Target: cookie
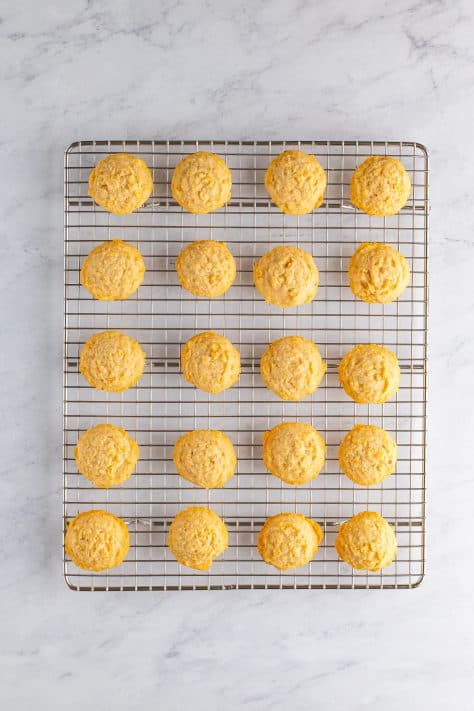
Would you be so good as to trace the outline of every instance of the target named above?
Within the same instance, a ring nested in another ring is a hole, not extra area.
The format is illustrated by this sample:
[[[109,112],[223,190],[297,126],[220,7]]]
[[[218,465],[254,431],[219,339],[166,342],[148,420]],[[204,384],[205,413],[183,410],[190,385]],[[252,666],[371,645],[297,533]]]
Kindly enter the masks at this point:
[[[265,174],[265,186],[272,200],[282,212],[292,215],[302,215],[310,212],[322,204],[327,182],[326,173],[315,157],[299,150],[286,150],[271,161]]]
[[[176,262],[176,268],[179,281],[182,287],[196,296],[214,298],[223,294],[231,287],[236,275],[236,266],[234,258],[225,243],[211,240],[195,241],[185,247],[178,256]]]
[[[181,353],[181,367],[185,379],[199,389],[212,394],[218,393],[230,387],[240,378],[240,353],[226,337],[209,331],[195,335],[183,346]]]
[[[397,299],[408,285],[410,277],[410,273],[407,261],[403,255],[389,245],[378,243],[362,243],[351,257],[348,270],[350,287],[355,296],[363,301],[373,304],[387,304]]]
[[[322,360],[317,346],[310,340],[297,336],[288,336],[272,342],[261,358],[261,376],[266,386],[284,400],[297,401],[313,393],[319,385],[326,371],[326,365]]]
[[[378,484],[394,472],[397,460],[397,444],[385,430],[374,425],[356,424],[351,431],[347,433],[339,448],[339,461],[341,469],[345,475],[355,483],[364,486],[370,486]]]
[[[255,265],[253,271],[254,282],[257,289],[268,303],[285,308],[309,303],[316,295],[319,283],[319,272],[311,255],[303,250],[293,246],[279,246],[264,254]]]
[[[290,485],[301,485],[316,478],[324,466],[326,446],[323,438],[317,430],[309,424],[296,422],[283,422],[263,434],[263,461],[269,472]]]
[[[111,240],[99,245],[92,250],[85,259],[81,268],[80,277],[81,284],[97,299],[107,301],[126,299],[137,290],[143,281],[145,272],[145,266],[142,256],[136,247],[120,240]]]
[[[66,553],[77,567],[88,570],[97,572],[109,569],[120,565],[128,553],[130,542],[128,529],[123,520],[103,510],[90,510],[78,514],[67,526],[64,544]]]
[[[198,486],[209,489],[221,487],[233,476],[237,462],[235,451],[232,443],[228,436],[221,431],[209,430],[195,430],[182,435],[177,441],[174,448],[173,459],[178,473],[185,479]]]
[[[232,181],[231,172],[222,158],[216,154],[200,151],[185,157],[179,162],[174,170],[171,183],[171,192],[177,203],[186,211],[197,214],[205,214],[221,208],[230,200]]]
[[[168,545],[173,555],[180,564],[197,570],[204,571],[210,568],[214,560],[224,552],[228,546],[228,533],[225,523],[214,511],[204,507],[190,507],[177,514],[170,525],[168,537]]]
[[[285,570],[302,567],[311,561],[316,554],[323,537],[322,528],[315,522],[301,514],[293,513],[281,513],[267,519],[264,524],[258,536],[258,551],[265,562],[280,570]]]
[[[93,388],[110,392],[121,392],[136,384],[143,372],[145,363],[145,354],[137,341],[121,332],[113,331],[106,331],[91,336],[85,344],[81,352],[79,366],[80,372]]]
[[[88,194],[102,209],[117,215],[130,214],[142,206],[153,192],[153,177],[147,165],[141,158],[125,153],[118,153],[106,157],[98,163],[89,175],[89,187]]]
[[[406,203],[411,191],[411,185],[409,177],[403,165],[398,159],[387,156],[373,156],[368,158],[356,168],[352,176],[350,186],[350,198],[353,205],[367,214],[374,216],[390,216],[398,213]]]
[[[398,391],[401,376],[400,369],[396,355],[386,348],[373,344],[365,344],[356,346],[342,358],[339,367],[339,380],[347,395],[357,403],[366,404],[380,404],[385,402]]]
[[[95,485],[101,488],[107,488],[121,484],[129,478],[135,469],[139,455],[139,448],[137,442],[129,436],[125,430],[110,424],[99,424],[81,434],[74,450],[74,454],[78,471]]]
[[[393,527],[377,512],[364,511],[357,514],[345,523],[341,524],[335,542],[335,548],[340,558],[355,569],[376,572],[390,565],[396,556],[397,552],[397,543]]]

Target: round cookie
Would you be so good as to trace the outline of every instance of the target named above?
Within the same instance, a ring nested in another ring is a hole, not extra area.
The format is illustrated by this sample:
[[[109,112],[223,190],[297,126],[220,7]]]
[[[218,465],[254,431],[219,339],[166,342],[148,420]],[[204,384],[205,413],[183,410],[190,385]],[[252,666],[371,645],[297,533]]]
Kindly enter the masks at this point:
[[[171,192],[177,203],[186,211],[197,214],[204,214],[219,209],[229,201],[231,196],[232,177],[231,172],[222,158],[216,154],[200,151],[185,157],[179,162],[174,170],[171,182]]]
[[[121,484],[129,478],[135,469],[139,456],[139,448],[137,442],[129,436],[125,430],[110,424],[99,424],[81,434],[74,450],[74,454],[78,471],[95,485],[101,488],[107,488]]]
[[[112,568],[121,564],[128,552],[130,543],[128,529],[123,520],[103,510],[90,510],[78,514],[67,526],[64,545],[66,553],[78,568],[97,572]]]
[[[232,443],[228,436],[221,431],[209,430],[195,430],[182,435],[176,442],[173,453],[173,458],[177,471],[184,479],[204,488],[220,488],[233,476],[237,462],[235,451]]]
[[[120,240],[111,240],[95,247],[84,260],[80,274],[81,284],[97,299],[107,301],[125,299],[135,292],[144,280],[145,266],[142,256],[136,247]]]
[[[326,173],[315,157],[299,150],[287,150],[273,159],[267,169],[264,180],[266,188],[272,200],[282,212],[292,215],[300,215],[308,213],[322,204],[327,182]]]
[[[89,175],[89,187],[88,194],[102,209],[117,215],[130,214],[142,206],[153,192],[153,177],[147,165],[141,158],[125,153],[117,153],[102,159],[95,167]]]
[[[257,289],[268,303],[285,308],[305,304],[311,301],[316,295],[319,283],[319,273],[312,256],[303,250],[293,246],[280,246],[274,248],[262,256],[254,266],[253,271],[254,282]]]
[[[204,507],[190,507],[177,514],[170,525],[168,537],[168,545],[173,555],[179,563],[188,567],[203,571],[210,568],[214,560],[224,552],[228,546],[228,533],[225,523],[214,511]]]
[[[274,475],[290,485],[301,485],[316,478],[324,466],[326,446],[324,439],[316,429],[309,424],[296,422],[283,422],[263,434],[263,460],[266,468]]]
[[[345,523],[341,524],[335,543],[336,550],[340,558],[357,570],[365,570],[376,572],[390,565],[396,556],[397,552],[397,543],[393,527],[377,512],[364,511],[355,515]]]
[[[398,213],[406,203],[411,191],[411,185],[409,177],[403,165],[398,159],[387,156],[373,156],[368,158],[356,168],[352,176],[350,186],[350,198],[353,205],[367,214],[375,216],[390,216]]]
[[[398,391],[401,376],[400,369],[396,355],[388,349],[376,344],[364,344],[356,346],[342,358],[339,367],[339,380],[347,395],[356,402],[362,404],[383,404]]]
[[[362,243],[351,257],[348,270],[350,287],[355,296],[363,301],[373,304],[387,304],[397,299],[407,286],[410,278],[410,273],[407,261],[403,255],[388,244],[374,243]]]
[[[145,354],[137,341],[121,332],[113,331],[107,331],[92,335],[85,344],[81,352],[79,366],[80,371],[90,385],[97,389],[112,392],[121,392],[136,384],[143,372],[145,363]]]
[[[258,536],[258,551],[265,562],[280,570],[286,570],[301,567],[309,563],[316,554],[323,537],[322,528],[315,522],[301,514],[293,513],[281,513],[267,519],[264,524]]]
[[[176,262],[176,268],[179,281],[182,287],[196,296],[214,298],[223,294],[231,287],[236,275],[236,264],[233,256],[224,242],[208,240],[194,242],[185,247],[178,256]]]
[[[199,389],[212,394],[216,394],[230,387],[240,378],[240,353],[227,338],[219,334],[210,331],[198,334],[192,337],[184,346],[181,353],[181,367],[185,379]]]
[[[261,358],[261,376],[266,386],[284,400],[297,401],[307,396],[315,391],[319,385],[326,371],[326,365],[322,360],[317,346],[310,340],[297,336],[288,336],[272,342]]]
[[[339,461],[341,469],[345,475],[355,483],[364,486],[372,486],[380,483],[395,470],[397,459],[397,444],[387,432],[381,428],[374,425],[356,424],[351,431],[347,433],[339,448]]]

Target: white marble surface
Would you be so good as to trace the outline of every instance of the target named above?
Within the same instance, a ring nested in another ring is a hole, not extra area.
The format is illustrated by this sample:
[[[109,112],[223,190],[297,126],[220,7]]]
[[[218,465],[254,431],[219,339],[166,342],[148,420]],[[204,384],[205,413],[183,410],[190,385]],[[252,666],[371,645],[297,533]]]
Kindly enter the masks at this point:
[[[5,711],[76,709],[208,709],[384,709],[472,709],[473,630],[472,505],[474,493],[471,459],[474,346],[473,323],[474,220],[472,138],[474,99],[474,4],[469,0],[319,0],[238,0],[136,0],[131,2],[108,0],[0,0],[1,152],[0,246],[2,257],[1,446],[0,707]],[[213,137],[233,138],[403,138],[420,140],[431,148],[431,261],[430,438],[428,474],[429,529],[427,578],[419,590],[403,592],[259,592],[155,594],[76,594],[65,589],[60,560],[61,471],[62,151],[75,138]]]

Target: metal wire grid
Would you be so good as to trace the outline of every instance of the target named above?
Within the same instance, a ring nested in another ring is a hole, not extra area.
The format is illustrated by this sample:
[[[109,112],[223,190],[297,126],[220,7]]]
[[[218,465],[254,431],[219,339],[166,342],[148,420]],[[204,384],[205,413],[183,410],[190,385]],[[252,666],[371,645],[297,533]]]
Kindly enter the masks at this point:
[[[103,507],[126,520],[131,534],[131,550],[122,566],[99,575],[81,571],[64,558],[66,584],[77,590],[132,590],[258,588],[410,588],[419,584],[424,572],[428,199],[428,157],[423,145],[409,142],[339,141],[83,141],[72,144],[65,154],[65,333],[64,356],[64,525],[80,511]],[[252,285],[252,266],[257,257],[277,244],[297,244],[313,253],[320,272],[320,289],[313,303],[286,311],[265,304]],[[270,341],[295,333],[315,340],[328,365],[326,378],[313,396],[297,403],[282,402],[264,387],[259,374],[259,358]],[[262,433],[285,419],[311,422],[327,439],[327,464],[318,478],[306,486],[291,488],[265,472],[262,461]],[[122,394],[104,393],[89,387],[78,371],[79,350],[93,332],[115,328],[135,337],[147,352],[147,369],[137,386]],[[316,154],[328,174],[326,202],[309,216],[284,216],[268,200],[262,177],[271,158],[291,146]],[[76,471],[73,450],[80,433],[99,422],[109,422],[126,428],[139,442],[141,455],[136,473],[124,485],[107,491],[95,488]],[[154,194],[147,204],[133,215],[117,217],[100,210],[86,195],[89,170],[105,155],[122,150],[142,156],[154,173]],[[96,302],[79,284],[79,265],[93,246],[116,236],[138,246],[148,267],[144,284],[129,301]],[[384,306],[365,304],[354,299],[346,281],[348,260],[360,241],[388,242],[405,254],[411,268],[412,282],[397,302]],[[233,173],[232,202],[214,214],[196,216],[183,212],[171,198],[169,188],[172,170],[181,157],[198,149],[222,154]],[[380,343],[397,352],[403,377],[397,397],[384,405],[357,405],[348,399],[337,382],[337,366],[341,357],[356,343]],[[223,489],[206,491],[188,484],[175,473],[171,449],[180,434],[198,427],[227,431],[238,451],[238,471]],[[373,153],[399,157],[411,176],[413,195],[398,216],[374,219],[354,210],[348,198],[349,180],[356,165]],[[205,574],[178,565],[166,545],[167,529],[175,513],[190,504],[207,504],[226,520],[230,535],[229,549]],[[187,385],[179,371],[180,345],[202,329],[223,332],[241,351],[242,373],[239,385],[212,397]],[[260,561],[255,540],[265,518],[281,511],[296,511],[315,518],[324,529],[324,540],[315,559],[302,569],[281,573]],[[399,548],[396,562],[379,574],[355,571],[337,559],[333,543],[340,522],[365,509],[377,510],[395,525]],[[356,487],[338,470],[337,451],[344,434],[357,422],[378,424],[388,430],[399,444],[398,470],[378,487]],[[219,300],[196,299],[178,286],[174,260],[185,243],[207,237],[226,241],[237,260],[238,275],[234,286]]]

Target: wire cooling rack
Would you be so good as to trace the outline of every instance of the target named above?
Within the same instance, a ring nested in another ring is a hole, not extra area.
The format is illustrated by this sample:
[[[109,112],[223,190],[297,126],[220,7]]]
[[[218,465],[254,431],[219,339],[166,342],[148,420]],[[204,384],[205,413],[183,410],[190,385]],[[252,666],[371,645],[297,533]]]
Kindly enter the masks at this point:
[[[65,336],[64,359],[64,525],[80,511],[101,507],[125,519],[131,533],[131,549],[125,562],[119,567],[98,575],[77,569],[65,556],[64,573],[68,586],[77,590],[147,590],[265,588],[409,588],[419,585],[424,573],[428,204],[428,156],[419,143],[386,141],[143,141],[84,141],[73,143],[65,153]],[[312,253],[320,270],[320,289],[313,303],[284,311],[266,304],[252,285],[252,266],[259,256],[278,244],[296,244]],[[327,375],[313,396],[296,403],[281,401],[264,387],[259,373],[259,359],[270,342],[289,333],[314,339],[328,365]],[[289,487],[265,471],[262,461],[262,433],[285,419],[311,422],[327,441],[327,464],[318,478],[304,487]],[[147,353],[146,371],[137,386],[122,394],[99,392],[90,387],[78,372],[79,350],[92,333],[115,328],[136,338]],[[264,187],[263,174],[271,159],[290,146],[314,153],[327,171],[328,187],[324,204],[308,216],[286,216],[271,204]],[[123,485],[106,491],[94,487],[76,471],[73,450],[80,433],[102,421],[124,427],[139,442],[141,455],[136,473]],[[154,193],[144,207],[132,215],[116,217],[95,206],[86,194],[89,171],[103,156],[122,151],[140,155],[154,172]],[[79,284],[81,261],[96,244],[117,237],[138,246],[148,268],[143,286],[128,301],[96,302]],[[348,286],[347,263],[358,244],[364,241],[388,242],[405,254],[411,269],[411,284],[397,302],[385,306],[371,305],[355,300]],[[169,194],[172,169],[183,156],[200,149],[221,154],[233,172],[232,199],[224,209],[198,217],[182,211]],[[358,405],[349,400],[338,383],[337,366],[342,356],[356,343],[382,343],[397,354],[403,373],[397,397],[383,405]],[[223,489],[207,491],[193,486],[177,476],[172,459],[173,444],[181,433],[195,429],[221,429],[229,435],[238,451],[237,473]],[[349,180],[355,166],[374,153],[400,158],[410,176],[414,191],[399,216],[374,219],[354,209],[349,200]],[[230,547],[205,574],[179,565],[166,547],[167,530],[175,513],[191,504],[209,506],[225,519],[230,535]],[[210,329],[225,334],[241,351],[242,375],[239,384],[218,395],[209,396],[185,383],[179,368],[180,346],[194,333]],[[400,551],[393,565],[378,573],[356,572],[338,559],[333,545],[339,524],[360,510],[377,510],[395,526]],[[316,558],[303,568],[281,573],[261,561],[255,543],[265,517],[284,511],[297,511],[319,521],[325,534]],[[373,423],[388,429],[399,445],[397,472],[373,488],[357,487],[338,468],[338,444],[355,423]],[[178,287],[174,262],[182,247],[195,239],[226,240],[238,263],[236,284],[221,299],[198,299]]]

